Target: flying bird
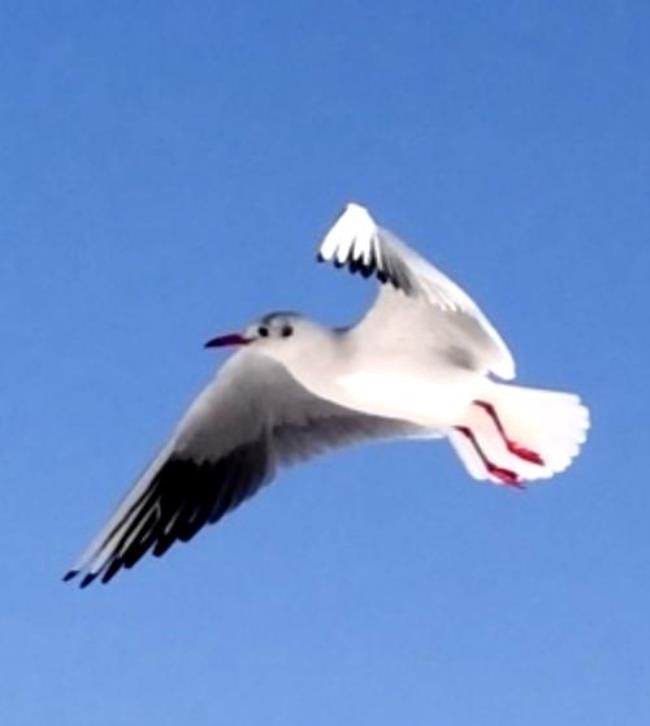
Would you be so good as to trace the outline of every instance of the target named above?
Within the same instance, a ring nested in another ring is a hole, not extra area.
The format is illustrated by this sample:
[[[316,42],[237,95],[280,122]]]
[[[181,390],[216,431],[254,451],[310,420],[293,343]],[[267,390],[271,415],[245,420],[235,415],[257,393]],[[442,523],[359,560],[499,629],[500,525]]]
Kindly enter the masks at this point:
[[[494,379],[512,380],[516,366],[507,345],[479,307],[460,287],[385,228],[379,227],[366,208],[350,203],[323,238],[317,259],[379,281],[377,296],[364,317],[354,326],[332,329],[292,312],[269,313],[239,332],[216,337],[205,343],[207,348],[233,347],[237,349],[189,408],[167,442],[63,580],[79,577],[82,588],[97,578],[106,583],[124,568],[131,568],[148,552],[161,557],[176,541],[188,542],[204,525],[215,523],[273,479],[278,469],[339,447],[379,440],[447,437],[472,478],[519,489],[527,482],[547,478],[567,468],[585,440],[589,422],[588,410],[575,394],[515,386]]]

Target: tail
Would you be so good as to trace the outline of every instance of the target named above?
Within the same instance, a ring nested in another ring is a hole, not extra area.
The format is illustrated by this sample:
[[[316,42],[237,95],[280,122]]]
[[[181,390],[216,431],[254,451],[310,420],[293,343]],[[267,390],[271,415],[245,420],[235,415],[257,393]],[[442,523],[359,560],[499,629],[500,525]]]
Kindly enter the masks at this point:
[[[490,382],[484,397],[474,402],[458,425],[449,432],[450,441],[472,477],[497,483],[517,485],[521,482],[547,478],[565,470],[576,456],[585,440],[589,424],[589,412],[577,395]]]

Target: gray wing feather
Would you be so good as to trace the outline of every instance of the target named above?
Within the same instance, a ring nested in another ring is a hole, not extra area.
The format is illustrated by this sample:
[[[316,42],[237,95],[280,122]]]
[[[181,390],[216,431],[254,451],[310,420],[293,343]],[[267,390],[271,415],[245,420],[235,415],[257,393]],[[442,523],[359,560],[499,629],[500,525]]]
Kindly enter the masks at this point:
[[[280,466],[295,463],[335,448],[365,441],[423,435],[423,430],[406,422],[362,414],[316,397],[301,386],[284,367],[266,357],[244,350],[232,357],[222,369],[216,380],[199,395],[179,424],[171,440],[129,492],[110,519],[64,579],[69,579],[83,572],[81,585],[85,586],[98,577],[105,583],[122,569],[133,567],[149,550],[159,557],[177,541],[189,541],[204,525],[217,522],[271,480]]]

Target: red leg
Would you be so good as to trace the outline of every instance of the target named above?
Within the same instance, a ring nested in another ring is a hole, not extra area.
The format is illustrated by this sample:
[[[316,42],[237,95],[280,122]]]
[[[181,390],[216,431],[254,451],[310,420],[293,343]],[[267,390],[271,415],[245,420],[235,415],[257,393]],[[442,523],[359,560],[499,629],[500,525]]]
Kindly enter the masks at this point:
[[[518,475],[513,471],[498,466],[489,460],[478,443],[473,431],[469,427],[461,426],[453,427],[466,437],[470,441],[489,473],[499,479],[503,484],[522,489],[524,488],[519,479]]]
[[[521,445],[510,439],[507,435],[500,419],[493,405],[485,401],[477,400],[473,403],[486,411],[494,423],[508,450],[513,454],[524,460],[537,465],[543,466],[544,462],[540,454]]]

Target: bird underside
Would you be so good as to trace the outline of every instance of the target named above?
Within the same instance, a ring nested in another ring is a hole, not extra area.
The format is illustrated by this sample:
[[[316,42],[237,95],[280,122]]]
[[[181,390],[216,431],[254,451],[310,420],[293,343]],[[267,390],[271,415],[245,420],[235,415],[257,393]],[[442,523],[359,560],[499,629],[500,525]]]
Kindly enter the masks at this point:
[[[421,377],[398,376],[366,373],[349,374],[339,379],[340,402],[350,407],[380,415],[413,421],[430,430],[445,430],[458,432],[470,445],[478,459],[477,464],[482,470],[476,478],[487,479],[506,485],[522,488],[522,479],[541,477],[546,463],[541,453],[524,443],[508,429],[497,409],[496,405],[482,398],[466,398],[467,389],[474,388],[474,395],[480,395],[484,388],[484,380],[476,377],[474,381],[464,372],[459,373],[457,380],[444,385],[436,383],[423,384]],[[498,464],[501,451],[506,459],[511,459],[511,466]],[[526,475],[522,476],[517,461],[525,464]]]

